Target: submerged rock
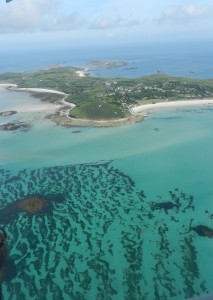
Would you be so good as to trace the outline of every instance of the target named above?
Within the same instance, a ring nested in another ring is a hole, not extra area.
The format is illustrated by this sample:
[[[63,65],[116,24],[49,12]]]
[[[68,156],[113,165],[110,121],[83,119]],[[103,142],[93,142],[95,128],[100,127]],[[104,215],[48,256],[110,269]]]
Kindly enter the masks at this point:
[[[75,130],[77,131],[72,131],[72,133],[80,133],[82,131],[79,130]]]
[[[213,238],[213,230],[210,228],[206,226],[202,225],[200,225],[190,228],[193,230],[200,236],[206,237]]]
[[[29,198],[18,201],[17,204],[20,210],[23,211],[24,211],[30,214],[41,213],[47,212],[49,210],[50,206],[51,203],[47,200],[39,197],[37,196],[32,196],[34,197],[29,197]]]
[[[30,130],[31,126],[30,124],[23,122],[10,122],[2,125],[0,125],[0,129],[6,131],[15,131],[19,130],[22,131],[26,131]]]
[[[5,262],[3,266],[0,271],[0,283],[3,282],[9,282],[14,278],[16,277],[17,273],[17,268],[14,261],[10,258],[8,258]]]
[[[48,214],[52,213],[53,207],[53,202],[48,199],[45,198],[37,195],[33,196],[30,196],[27,198],[15,201],[15,202],[7,204],[7,206],[1,209],[0,210],[0,220],[1,224],[7,224],[12,220],[17,218],[20,212],[25,212],[29,215],[40,214]]]
[[[0,112],[0,116],[9,116],[17,113],[17,111],[16,111],[10,110],[12,111],[6,111]]]
[[[160,209],[164,209],[167,214],[167,210],[172,209],[177,207],[177,205],[170,201],[167,202],[156,203],[152,203],[151,207],[152,209],[153,210]]]
[[[13,255],[17,255],[15,261],[18,271],[17,280],[13,280],[7,285],[12,298],[15,289],[17,298],[26,299],[25,295],[34,295],[36,290],[40,299],[45,299],[48,283],[50,298],[61,299],[68,297],[72,299],[89,299],[92,291],[95,299],[113,299],[118,291],[117,298],[124,299],[170,299],[179,294],[180,288],[186,291],[179,295],[184,299],[208,288],[199,289],[206,277],[199,277],[199,262],[193,238],[195,234],[190,227],[187,236],[181,234],[182,231],[189,228],[189,217],[193,216],[192,202],[193,198],[180,191],[170,191],[168,196],[160,195],[156,201],[151,202],[143,190],[139,189],[133,179],[120,170],[115,168],[112,162],[102,163],[48,167],[32,170],[26,169],[14,174],[0,168],[0,178],[2,186],[0,196],[2,208],[0,212],[0,222],[8,222],[9,235],[8,240],[11,246]],[[123,293],[117,290],[117,278],[121,279]],[[40,206],[42,201],[37,199],[44,199],[44,211]],[[181,280],[177,288],[176,275]],[[150,292],[150,279],[153,284],[153,291]],[[20,282],[21,289],[17,289],[17,282]],[[152,267],[147,269],[147,260]],[[51,211],[51,202],[53,206],[52,213],[45,214]],[[39,290],[34,282],[38,283]],[[192,229],[198,230],[198,226]]]

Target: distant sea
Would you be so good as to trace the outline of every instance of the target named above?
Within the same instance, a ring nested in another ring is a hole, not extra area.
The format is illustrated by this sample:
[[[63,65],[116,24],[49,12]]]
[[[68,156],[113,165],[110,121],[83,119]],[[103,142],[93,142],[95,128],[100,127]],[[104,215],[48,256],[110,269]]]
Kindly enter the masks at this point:
[[[213,145],[213,106],[197,106],[188,108],[166,109],[153,112],[142,122],[132,125],[110,128],[73,127],[68,128],[58,126],[49,120],[41,113],[19,113],[9,116],[0,116],[0,125],[11,122],[24,122],[30,125],[29,130],[12,132],[0,130],[0,224],[8,234],[9,255],[0,273],[3,299],[92,300],[181,300],[213,292],[213,272],[211,266],[213,262],[212,234],[213,230],[213,161],[212,157]],[[29,52],[11,50],[7,52],[0,48],[0,72],[12,72],[33,70],[56,64],[63,66],[84,66],[91,60],[120,60],[130,62],[127,66],[106,70],[100,69],[91,71],[94,76],[112,77],[135,77],[152,74],[156,74],[158,70],[169,75],[199,78],[213,78],[212,62],[213,58],[212,43],[203,44],[168,44],[109,47],[100,47],[77,49],[71,47],[48,50],[36,50]],[[10,110],[18,105],[39,106],[41,101],[24,92],[0,91],[0,111]],[[43,209],[36,213],[27,213],[22,201],[28,199],[32,208],[39,203],[43,203]]]
[[[154,42],[129,45],[124,44],[115,46],[89,46],[77,47],[73,45],[62,46],[64,47],[57,46],[49,48],[20,50],[12,49],[0,49],[0,72],[11,72],[28,71],[47,67],[56,64],[63,66],[71,66],[84,67],[89,62],[95,60],[101,60],[124,61],[128,62],[127,66],[110,69],[103,69],[93,70],[92,75],[106,77],[128,77],[133,78],[157,73],[158,71],[172,76],[179,76],[205,79],[213,77],[213,69],[212,65],[213,57],[213,41],[208,41],[188,42],[170,42],[165,43],[161,42],[155,43]]]

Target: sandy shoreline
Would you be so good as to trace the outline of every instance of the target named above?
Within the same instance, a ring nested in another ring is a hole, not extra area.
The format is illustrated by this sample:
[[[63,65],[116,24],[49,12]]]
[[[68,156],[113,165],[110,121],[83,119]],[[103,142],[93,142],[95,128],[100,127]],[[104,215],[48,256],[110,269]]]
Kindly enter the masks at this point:
[[[17,88],[12,88],[12,90],[31,92],[44,93],[51,93],[61,95],[67,96],[67,94],[66,93],[54,90],[41,88],[21,88],[15,87]]]
[[[18,86],[15,84],[10,84],[4,83],[0,83],[0,91],[4,91],[9,89],[11,88],[15,88]]]
[[[209,105],[213,105],[213,99],[198,99],[196,100],[190,100],[172,101],[162,102],[150,104],[146,104],[133,107],[131,107],[129,108],[131,113],[134,115],[143,114],[147,114],[147,113],[157,109],[177,108],[181,107],[200,106],[204,105],[205,106]]]
[[[49,117],[52,121],[56,122],[58,125],[70,127],[74,126],[91,127],[113,127],[127,125],[134,124],[134,123],[142,121],[145,117],[141,115],[134,116],[132,115],[126,118],[121,119],[101,120],[76,119],[72,118],[64,115],[59,115],[59,113],[55,113]]]
[[[179,101],[161,102],[153,104],[146,104],[133,107],[130,107],[129,110],[131,114],[130,116],[122,119],[102,120],[75,119],[65,116],[60,115],[57,113],[50,118],[57,123],[64,126],[94,126],[99,127],[120,126],[133,124],[142,121],[147,115],[147,114],[155,110],[164,109],[174,108],[189,107],[204,106],[213,105],[213,99],[198,99],[196,100],[185,100]]]
[[[59,103],[42,103],[36,106],[31,105],[14,107],[17,112],[44,112],[48,115],[50,115],[49,118],[54,121],[58,124],[64,126],[118,126],[131,124],[139,122],[151,112],[155,110],[163,109],[176,108],[195,106],[204,106],[213,105],[213,99],[199,99],[193,100],[171,101],[155,103],[133,106],[129,107],[130,116],[122,119],[102,120],[73,119],[69,117],[69,110],[75,107],[75,103],[66,102],[67,94],[59,91],[49,89],[39,88],[18,88],[18,85],[12,84],[0,83],[0,91],[8,90],[15,91],[27,92],[32,93],[50,93],[65,96],[57,102]]]
[[[30,92],[47,93],[52,93],[61,95],[68,96],[66,93],[51,89],[41,88],[21,88],[17,86],[19,85],[7,83],[0,83],[0,90],[6,90],[19,91]]]
[[[68,114],[70,109],[76,106],[74,105],[76,104],[66,102],[65,100],[68,95],[65,93],[58,91],[50,89],[38,88],[19,88],[16,84],[12,84],[0,83],[0,91],[8,91],[6,90],[13,91],[21,92],[38,93],[44,93],[55,94],[64,96],[63,99],[58,101],[58,103],[42,103],[39,105],[27,105],[14,107],[14,110],[18,112],[46,112],[46,114],[52,114],[58,111],[59,110],[61,110],[63,114]]]
[[[82,69],[84,70],[76,71],[76,74],[80,77],[84,77],[88,75],[89,73],[88,74],[89,69],[87,68]]]

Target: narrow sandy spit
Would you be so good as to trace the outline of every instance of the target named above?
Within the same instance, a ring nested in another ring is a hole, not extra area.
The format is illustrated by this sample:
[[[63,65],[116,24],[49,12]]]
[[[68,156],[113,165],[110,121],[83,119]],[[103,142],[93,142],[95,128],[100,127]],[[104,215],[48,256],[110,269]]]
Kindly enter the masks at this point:
[[[0,83],[0,91],[4,91],[9,89],[12,88],[17,88],[17,85],[16,84],[12,84]]]
[[[13,88],[12,90],[31,92],[46,93],[50,93],[62,95],[67,96],[67,94],[66,93],[54,90],[41,88]]]
[[[59,110],[61,110],[63,115],[64,114],[68,114],[70,109],[76,106],[75,105],[75,104],[67,102],[65,100],[68,95],[65,93],[58,91],[50,89],[38,88],[19,88],[16,84],[12,84],[0,83],[0,91],[4,91],[8,90],[12,91],[25,92],[33,93],[35,92],[39,94],[40,93],[50,93],[64,96],[65,97],[56,104],[54,103],[42,103],[39,105],[27,105],[14,107],[14,109],[18,112],[45,112],[48,114],[53,113]]]

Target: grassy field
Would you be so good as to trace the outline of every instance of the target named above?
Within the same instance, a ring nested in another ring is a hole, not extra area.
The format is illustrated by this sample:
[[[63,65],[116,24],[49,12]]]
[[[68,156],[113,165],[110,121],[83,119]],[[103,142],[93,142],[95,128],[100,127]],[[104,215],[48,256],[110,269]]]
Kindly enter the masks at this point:
[[[160,74],[133,79],[116,78],[100,78],[87,76],[80,78],[76,72],[82,69],[71,67],[58,67],[49,69],[32,72],[16,73],[10,73],[0,74],[0,81],[3,82],[16,84],[20,87],[31,88],[49,88],[64,92],[68,94],[67,101],[76,104],[76,108],[70,111],[70,115],[75,118],[98,119],[110,119],[123,118],[129,114],[128,107],[133,104],[146,103],[164,101],[171,101],[183,99],[209,98],[213,98],[213,79],[209,80],[197,80],[188,78],[170,77],[166,75]],[[42,100],[52,101],[56,101],[56,96],[50,95],[42,95]]]

